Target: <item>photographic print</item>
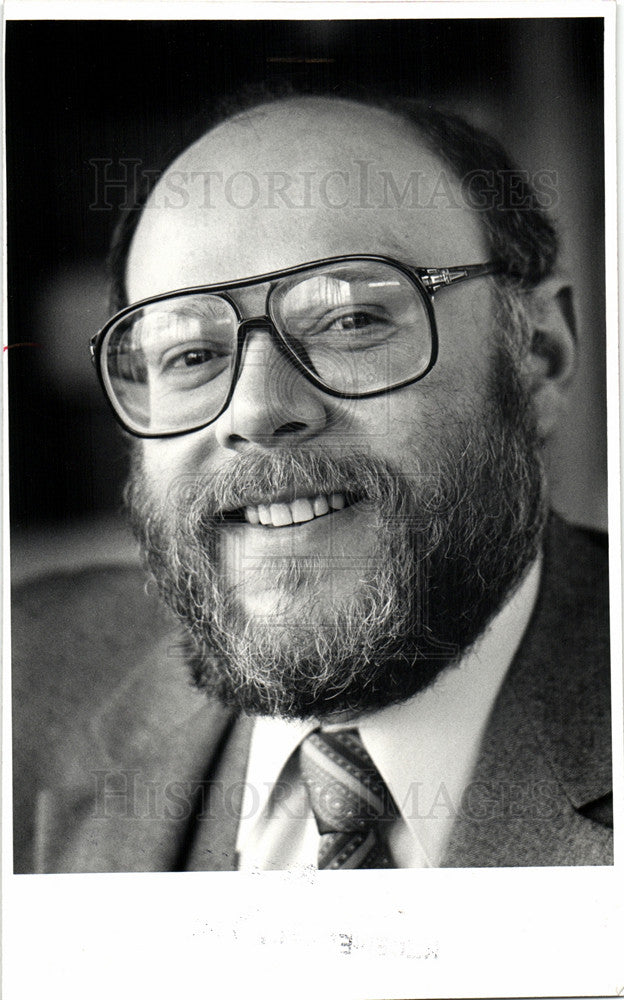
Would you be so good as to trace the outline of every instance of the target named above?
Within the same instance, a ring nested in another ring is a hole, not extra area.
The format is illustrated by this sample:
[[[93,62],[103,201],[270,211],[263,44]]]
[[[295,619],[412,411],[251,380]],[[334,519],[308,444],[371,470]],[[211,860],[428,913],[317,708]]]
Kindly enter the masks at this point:
[[[425,16],[398,17],[250,17],[239,19],[13,19],[6,23],[7,337],[11,573],[12,871],[15,876],[66,876],[71,893],[90,883],[107,893],[116,874],[177,876],[184,886],[236,885],[315,886],[342,894],[347,886],[422,887],[426,893],[490,875],[562,878],[567,870],[613,877],[613,766],[608,528],[620,515],[608,505],[607,373],[606,210],[614,210],[613,191],[605,188],[605,100],[612,101],[603,15]],[[331,949],[436,965],[439,938],[412,935],[403,929],[334,933]],[[269,945],[295,954],[304,941],[283,921]],[[230,946],[226,921],[209,941]]]

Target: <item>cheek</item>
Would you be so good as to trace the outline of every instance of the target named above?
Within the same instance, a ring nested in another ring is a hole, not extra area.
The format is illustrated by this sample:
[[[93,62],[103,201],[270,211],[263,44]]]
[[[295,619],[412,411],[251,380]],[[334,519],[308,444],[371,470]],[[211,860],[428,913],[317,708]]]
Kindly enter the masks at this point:
[[[483,411],[487,398],[487,379],[490,363],[489,359],[483,362],[472,359],[467,363],[456,364],[446,363],[435,369],[422,381],[393,392],[378,400],[362,401],[362,410],[358,424],[363,450],[387,461],[404,472],[409,472],[410,467],[435,462],[442,448],[461,437],[466,425],[475,419],[475,414]]]
[[[424,380],[394,391],[377,399],[359,401],[361,410],[357,424],[362,450],[387,461],[404,471],[411,458],[416,462],[426,458],[432,454],[432,446],[444,436],[445,430],[450,424],[455,424],[462,411],[455,378],[435,372],[435,368]]]
[[[362,411],[358,425],[362,436],[361,450],[388,461],[392,465],[400,468],[404,466],[408,454],[414,450],[417,454],[422,448],[426,437],[430,419],[425,401],[419,392],[417,384],[390,393],[375,400],[361,401]]]
[[[195,483],[198,476],[204,470],[208,473],[207,460],[215,447],[214,440],[210,441],[209,436],[205,431],[170,439],[145,439],[141,444],[141,462],[143,473],[152,493],[162,497],[171,486],[191,477]]]
[[[481,281],[456,285],[452,288],[442,290],[435,300],[435,311],[439,345],[438,360],[431,375],[453,380],[455,391],[461,395],[467,391],[473,394],[484,382],[492,361],[494,350],[494,304],[491,293],[484,295],[479,286]]]

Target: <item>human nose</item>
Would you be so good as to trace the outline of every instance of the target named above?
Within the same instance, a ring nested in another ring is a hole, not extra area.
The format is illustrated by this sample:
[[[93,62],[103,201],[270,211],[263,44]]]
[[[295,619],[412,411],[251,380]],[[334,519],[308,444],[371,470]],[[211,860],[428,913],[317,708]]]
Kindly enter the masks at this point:
[[[238,450],[251,443],[271,447],[283,447],[289,444],[297,445],[318,434],[327,423],[326,403],[319,390],[309,383],[279,347],[268,328],[249,328],[245,342],[238,377],[229,406],[214,423],[213,431],[218,442],[224,448]]]

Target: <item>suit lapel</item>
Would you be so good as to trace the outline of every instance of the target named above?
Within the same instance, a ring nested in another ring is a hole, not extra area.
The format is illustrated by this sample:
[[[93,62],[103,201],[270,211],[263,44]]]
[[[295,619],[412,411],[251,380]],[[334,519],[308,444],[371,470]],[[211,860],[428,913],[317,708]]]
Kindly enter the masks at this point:
[[[610,684],[608,646],[608,595],[604,593],[603,569],[596,562],[595,547],[586,545],[577,533],[554,517],[549,528],[540,593],[531,623],[492,712],[475,770],[449,843],[443,866],[612,864],[612,832],[582,815],[583,808],[607,795],[611,789]]]
[[[233,714],[208,702],[204,696],[187,685],[186,667],[171,635],[154,646],[133,672],[117,687],[106,707],[89,723],[88,759],[80,759],[78,774],[65,776],[62,789],[46,791],[38,798],[38,851],[42,871],[142,871],[175,870],[184,854],[189,827],[207,774],[221,753],[233,723]]]
[[[242,715],[234,724],[210,777],[193,825],[188,850],[180,866],[189,871],[232,871],[237,869],[236,843],[241,813],[253,719]]]

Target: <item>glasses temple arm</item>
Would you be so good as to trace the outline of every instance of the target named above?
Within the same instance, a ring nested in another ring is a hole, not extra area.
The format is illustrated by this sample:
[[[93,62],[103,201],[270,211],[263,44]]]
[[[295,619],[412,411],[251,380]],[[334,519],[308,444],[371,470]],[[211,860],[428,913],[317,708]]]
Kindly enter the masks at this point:
[[[492,262],[488,263],[449,267],[421,268],[415,269],[415,272],[432,296],[437,291],[441,288],[463,280],[500,272],[499,266]]]

